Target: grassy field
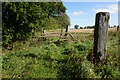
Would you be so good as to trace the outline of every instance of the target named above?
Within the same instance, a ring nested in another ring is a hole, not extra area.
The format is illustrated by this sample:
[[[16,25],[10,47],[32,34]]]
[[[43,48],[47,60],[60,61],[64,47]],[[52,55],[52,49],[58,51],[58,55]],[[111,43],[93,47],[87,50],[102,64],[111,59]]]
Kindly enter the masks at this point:
[[[9,47],[8,49],[3,49],[2,66],[2,78],[57,78],[55,79],[65,78],[69,80],[71,79],[72,80],[75,78],[99,78],[103,79],[106,78],[116,79],[120,79],[120,64],[117,62],[119,61],[118,54],[118,33],[113,31],[109,31],[108,37],[107,52],[107,58],[105,62],[99,63],[96,65],[92,64],[91,60],[91,56],[93,48],[93,33],[77,32],[71,32],[74,37],[76,41],[71,41],[73,40],[63,41],[58,39],[60,38],[56,37],[51,37],[46,39],[48,40],[34,36],[36,37],[26,40],[27,41],[15,42],[12,47],[13,48]],[[41,35],[39,34],[41,33],[36,33],[37,36]],[[54,30],[52,31],[45,31],[48,32],[54,32]],[[72,38],[67,37],[70,39]]]
[[[93,33],[94,31],[94,29],[70,29],[70,32],[78,32],[89,33]],[[117,27],[112,27],[114,28],[108,28],[108,31],[116,31],[117,29]]]

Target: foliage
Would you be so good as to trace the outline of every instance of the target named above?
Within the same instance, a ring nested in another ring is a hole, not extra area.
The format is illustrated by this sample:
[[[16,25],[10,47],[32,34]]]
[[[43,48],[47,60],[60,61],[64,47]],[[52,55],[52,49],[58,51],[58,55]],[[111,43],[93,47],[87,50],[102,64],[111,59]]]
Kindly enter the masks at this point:
[[[111,37],[116,37],[117,39],[118,35],[118,32],[116,31],[117,32],[111,31],[109,33],[108,31],[108,36]]]
[[[79,25],[75,25],[74,28],[77,29],[78,29]]]
[[[61,24],[61,27],[65,27],[66,29],[66,26],[70,25],[70,20],[68,16],[66,16],[68,15],[64,13],[59,16],[58,17],[59,24]]]
[[[80,29],[83,29],[83,27],[80,27]]]
[[[59,27],[65,23],[62,23],[60,24],[57,18],[59,14],[65,13],[66,8],[64,7],[62,2],[38,2],[40,3],[36,2],[3,2],[2,7],[2,27],[3,25],[2,29],[3,35],[2,37],[3,41],[3,47],[7,47],[9,45],[7,44],[12,44],[12,42],[20,40],[24,40],[30,37],[31,36],[33,36],[36,31],[40,31],[41,27],[45,27],[45,29],[49,29],[54,28],[52,29],[61,28]]]

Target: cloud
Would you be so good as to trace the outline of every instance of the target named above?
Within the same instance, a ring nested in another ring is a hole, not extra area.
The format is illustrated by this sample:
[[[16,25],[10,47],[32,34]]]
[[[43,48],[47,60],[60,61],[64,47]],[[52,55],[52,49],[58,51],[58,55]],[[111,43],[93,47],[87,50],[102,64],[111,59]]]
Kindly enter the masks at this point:
[[[77,16],[81,15],[82,14],[86,14],[82,11],[77,11],[79,12],[73,12],[72,15]]]
[[[118,5],[116,4],[111,4],[113,5],[108,5],[106,9],[93,9],[96,13],[101,12],[111,12],[109,13],[113,14],[118,12]]]
[[[101,12],[111,12],[111,10],[107,9],[94,9],[94,10],[96,13]]]

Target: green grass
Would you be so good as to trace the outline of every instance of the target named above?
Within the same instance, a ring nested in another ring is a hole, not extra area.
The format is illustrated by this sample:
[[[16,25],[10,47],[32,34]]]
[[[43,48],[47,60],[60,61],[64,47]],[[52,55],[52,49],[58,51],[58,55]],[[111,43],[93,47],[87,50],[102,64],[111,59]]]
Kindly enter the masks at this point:
[[[94,66],[88,58],[91,57],[88,55],[92,54],[93,44],[93,34],[75,34],[79,36],[75,37],[78,41],[74,42],[65,41],[61,41],[52,43],[48,42],[52,40],[56,40],[59,38],[48,38],[50,39],[45,41],[43,40],[38,40],[34,38],[27,41],[19,42],[14,43],[14,46],[12,50],[4,49],[3,48],[2,67],[2,77],[7,78],[12,78],[10,77],[17,78],[66,78],[69,80],[69,79],[80,78],[99,78],[103,79],[104,78],[119,79],[120,73],[119,66],[120,66],[117,61],[118,61],[117,54],[117,47],[118,49],[117,40],[118,40],[116,32],[110,32],[108,36],[107,55],[107,59],[105,62],[101,63],[98,64]]]

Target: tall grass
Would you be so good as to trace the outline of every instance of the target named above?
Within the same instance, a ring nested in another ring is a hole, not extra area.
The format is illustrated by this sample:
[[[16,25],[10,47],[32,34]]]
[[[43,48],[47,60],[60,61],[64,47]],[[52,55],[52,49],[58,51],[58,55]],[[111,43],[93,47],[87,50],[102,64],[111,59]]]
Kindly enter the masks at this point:
[[[3,54],[2,69],[2,77],[5,78],[56,78],[60,79],[61,78],[65,78],[69,80],[72,79],[72,80],[76,78],[98,78],[105,79],[103,78],[119,79],[120,77],[119,64],[117,61],[117,35],[114,35],[117,33],[109,33],[108,38],[107,54],[107,58],[105,62],[97,64],[97,65],[92,64],[90,60],[88,59],[91,55],[92,54],[93,42],[93,34],[90,34],[86,35],[87,36],[82,38],[80,37],[85,35],[84,34],[77,34],[78,36],[78,41],[74,42],[62,41],[51,43],[48,41],[50,40],[46,41],[33,39],[27,40],[29,41],[21,42],[20,45],[17,41],[15,45],[14,43],[14,48],[11,50],[3,50]],[[115,37],[110,37],[113,36]]]

